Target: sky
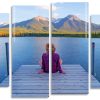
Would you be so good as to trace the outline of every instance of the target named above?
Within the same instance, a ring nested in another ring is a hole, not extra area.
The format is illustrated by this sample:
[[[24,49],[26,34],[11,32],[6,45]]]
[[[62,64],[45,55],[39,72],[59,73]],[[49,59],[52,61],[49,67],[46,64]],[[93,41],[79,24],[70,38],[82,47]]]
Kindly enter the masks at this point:
[[[9,21],[9,14],[5,13],[0,13],[0,23],[8,23]]]
[[[96,24],[100,24],[100,15],[92,15],[91,18],[91,22]]]
[[[52,16],[55,18],[61,18],[65,17],[70,14],[72,15],[76,15],[77,16],[81,19],[87,21],[88,19],[88,3],[84,2],[83,3],[81,2],[70,2],[72,3],[68,2],[70,3],[66,3],[62,2],[64,3],[56,3],[52,5],[52,10],[53,8],[52,12]]]
[[[12,13],[13,19],[13,23],[18,22],[24,21],[30,19],[34,17],[39,16],[47,17],[48,19],[49,13],[49,7],[45,5],[43,6],[16,6],[12,7]]]

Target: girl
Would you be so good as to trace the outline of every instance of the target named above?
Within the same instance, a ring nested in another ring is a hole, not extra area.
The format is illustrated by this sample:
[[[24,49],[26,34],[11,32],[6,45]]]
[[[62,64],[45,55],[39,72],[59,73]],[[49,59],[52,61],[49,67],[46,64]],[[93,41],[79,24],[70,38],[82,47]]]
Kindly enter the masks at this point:
[[[52,73],[55,73],[59,71],[59,72],[64,74],[64,72],[61,67],[62,61],[60,58],[59,54],[55,53],[55,49],[56,50],[54,45],[52,43]],[[42,66],[40,72],[39,70],[39,74],[45,73],[49,73],[49,44],[46,44],[46,53],[43,53],[42,58],[41,62],[40,60],[40,65]]]

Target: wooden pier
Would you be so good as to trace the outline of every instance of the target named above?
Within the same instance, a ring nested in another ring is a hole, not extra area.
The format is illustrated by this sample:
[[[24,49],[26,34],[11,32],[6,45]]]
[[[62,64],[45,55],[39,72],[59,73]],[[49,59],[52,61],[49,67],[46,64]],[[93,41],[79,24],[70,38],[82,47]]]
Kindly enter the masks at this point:
[[[49,75],[45,73],[43,74],[39,74],[37,73],[40,68],[40,66],[38,65],[23,65],[13,74],[12,79],[12,97],[48,97],[49,95]],[[82,66],[78,65],[64,65],[62,66],[66,74],[57,73],[53,73],[52,76],[52,94],[87,94],[88,92],[88,72],[86,72]],[[94,80],[96,80],[95,78]]]

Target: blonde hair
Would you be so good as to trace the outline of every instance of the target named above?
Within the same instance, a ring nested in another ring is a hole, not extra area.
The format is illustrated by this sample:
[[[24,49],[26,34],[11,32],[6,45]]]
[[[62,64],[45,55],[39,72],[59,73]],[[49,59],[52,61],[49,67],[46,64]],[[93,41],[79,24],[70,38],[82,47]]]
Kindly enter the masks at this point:
[[[52,53],[54,53],[56,49],[53,43],[52,45]],[[47,43],[46,46],[46,51],[49,52],[49,43]]]

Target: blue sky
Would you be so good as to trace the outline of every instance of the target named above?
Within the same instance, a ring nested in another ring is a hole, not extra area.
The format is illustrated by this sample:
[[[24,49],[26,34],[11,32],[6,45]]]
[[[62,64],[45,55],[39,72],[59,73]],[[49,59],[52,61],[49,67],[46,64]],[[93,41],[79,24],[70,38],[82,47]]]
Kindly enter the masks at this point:
[[[20,22],[25,20],[30,19],[36,16],[40,16],[47,17],[49,16],[48,8],[49,10],[48,6],[14,6],[12,9],[13,22],[15,23],[16,22]]]
[[[2,23],[8,23],[9,21],[9,14],[5,13],[0,13],[0,23],[4,22]]]
[[[72,15],[76,15],[80,18],[86,21],[87,21],[88,17],[88,3],[84,2],[70,2],[72,3],[68,2],[70,3],[56,3],[52,5],[53,12],[52,15],[54,17],[61,18],[65,17],[70,14]]]
[[[96,24],[100,24],[100,15],[92,15],[91,18],[91,22]]]

